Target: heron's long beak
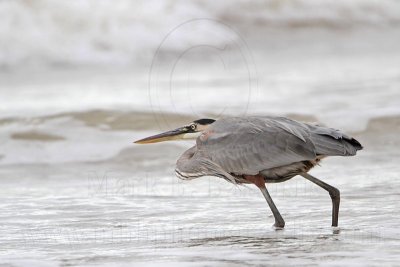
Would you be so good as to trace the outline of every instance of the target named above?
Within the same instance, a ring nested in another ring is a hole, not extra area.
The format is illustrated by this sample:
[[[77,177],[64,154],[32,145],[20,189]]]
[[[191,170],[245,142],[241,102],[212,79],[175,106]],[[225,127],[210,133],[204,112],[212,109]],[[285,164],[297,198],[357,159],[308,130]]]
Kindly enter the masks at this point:
[[[140,144],[144,144],[155,143],[165,141],[174,140],[185,139],[185,135],[188,131],[188,127],[181,127],[174,130],[169,131],[159,134],[148,137],[136,141],[133,143]]]

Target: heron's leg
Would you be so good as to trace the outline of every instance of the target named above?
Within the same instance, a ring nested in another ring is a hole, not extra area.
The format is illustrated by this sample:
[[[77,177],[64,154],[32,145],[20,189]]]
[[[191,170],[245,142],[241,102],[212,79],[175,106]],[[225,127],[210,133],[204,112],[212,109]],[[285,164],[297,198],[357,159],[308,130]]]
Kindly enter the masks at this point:
[[[265,185],[265,181],[263,176],[259,175],[255,175],[257,176],[245,176],[246,179],[252,183],[253,183],[260,189],[266,200],[273,214],[275,219],[275,223],[274,226],[278,228],[284,228],[285,224],[285,222],[282,217],[279,211],[273,201]]]
[[[273,214],[275,219],[275,223],[274,225],[275,227],[284,228],[285,224],[285,222],[277,208],[272,199],[268,191],[265,186],[264,187],[260,187],[260,189],[266,200]]]
[[[336,188],[314,177],[307,173],[302,173],[301,176],[321,187],[327,191],[329,192],[332,202],[332,226],[338,226],[339,204],[340,206],[340,191]]]

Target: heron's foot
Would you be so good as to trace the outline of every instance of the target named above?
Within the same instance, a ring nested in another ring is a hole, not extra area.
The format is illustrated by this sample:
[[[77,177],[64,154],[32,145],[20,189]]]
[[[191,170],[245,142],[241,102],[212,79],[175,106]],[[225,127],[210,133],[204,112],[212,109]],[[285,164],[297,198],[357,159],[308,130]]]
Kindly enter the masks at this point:
[[[340,234],[340,228],[337,226],[332,226],[332,230],[333,234]]]
[[[282,219],[282,221],[275,221],[275,224],[272,226],[276,229],[274,230],[283,230],[285,225],[285,223]]]

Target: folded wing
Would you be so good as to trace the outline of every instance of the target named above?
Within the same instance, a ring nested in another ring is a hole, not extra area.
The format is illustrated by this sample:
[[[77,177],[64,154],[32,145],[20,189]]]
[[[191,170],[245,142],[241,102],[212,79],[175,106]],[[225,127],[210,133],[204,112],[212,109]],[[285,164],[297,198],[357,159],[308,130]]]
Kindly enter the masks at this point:
[[[336,130],[320,126],[303,123],[285,118],[277,117],[244,117],[240,118],[227,118],[218,120],[209,127],[206,138],[200,136],[197,140],[197,147],[198,153],[208,158],[213,162],[229,173],[255,175],[263,170],[286,165],[296,162],[315,159],[318,155],[327,156],[346,156],[355,155],[356,151],[362,149],[361,145],[354,139]]]

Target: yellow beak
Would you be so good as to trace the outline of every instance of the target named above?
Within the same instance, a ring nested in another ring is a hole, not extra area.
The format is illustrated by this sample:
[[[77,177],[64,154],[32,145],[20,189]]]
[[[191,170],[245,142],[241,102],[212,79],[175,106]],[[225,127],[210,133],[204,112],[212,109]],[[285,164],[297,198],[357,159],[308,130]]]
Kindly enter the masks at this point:
[[[155,135],[138,140],[133,143],[140,144],[145,144],[161,142],[166,141],[175,140],[179,140],[184,138],[184,134],[189,130],[185,127],[180,127],[180,128]]]

